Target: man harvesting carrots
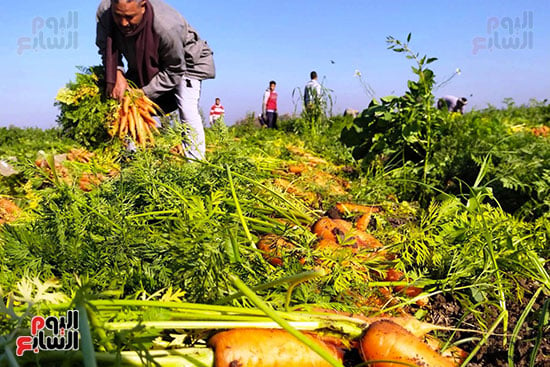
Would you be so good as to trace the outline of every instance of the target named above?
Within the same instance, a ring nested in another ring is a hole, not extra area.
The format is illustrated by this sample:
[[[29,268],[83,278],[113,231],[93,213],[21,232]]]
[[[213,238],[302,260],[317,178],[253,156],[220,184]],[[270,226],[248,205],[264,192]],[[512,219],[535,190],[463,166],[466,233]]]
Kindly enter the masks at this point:
[[[437,105],[438,109],[443,110],[441,109],[446,109],[450,112],[457,112],[463,114],[464,112],[464,108],[467,104],[467,100],[464,96],[459,98],[451,95],[446,95],[438,100]]]
[[[141,89],[145,95],[160,105],[166,113],[178,110],[180,118],[188,126],[188,135],[183,144],[186,157],[200,159],[204,157],[205,147],[204,130],[198,106],[201,88],[201,81],[215,77],[215,69],[212,52],[208,45],[177,11],[161,0],[102,0],[98,8],[96,17],[97,23],[96,43],[105,68],[106,92],[108,96],[119,100],[123,99],[130,80]],[[126,73],[123,63],[123,56],[127,63]]]

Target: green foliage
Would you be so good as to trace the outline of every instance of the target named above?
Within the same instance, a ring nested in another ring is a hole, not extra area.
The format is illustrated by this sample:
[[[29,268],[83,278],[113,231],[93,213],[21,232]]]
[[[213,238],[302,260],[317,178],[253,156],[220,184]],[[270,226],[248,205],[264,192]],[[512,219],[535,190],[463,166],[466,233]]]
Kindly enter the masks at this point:
[[[433,144],[440,132],[439,128],[443,122],[443,115],[435,109],[432,91],[434,83],[434,73],[426,66],[437,59],[425,56],[421,57],[410,50],[408,44],[410,38],[409,34],[407,44],[388,36],[389,48],[396,52],[405,52],[408,59],[413,59],[418,67],[412,67],[412,72],[418,76],[418,81],[408,81],[408,91],[402,97],[392,96],[382,97],[379,102],[374,98],[370,104],[352,124],[342,130],[341,139],[344,144],[353,148],[353,155],[355,159],[363,159],[365,167],[369,165],[379,156],[386,162],[398,167],[402,166],[409,162],[422,167],[420,178],[425,181],[431,170],[430,160],[433,153]]]
[[[302,111],[299,119],[296,120],[292,127],[294,132],[307,132],[314,135],[323,130],[328,126],[329,118],[332,114],[333,100],[333,91],[325,86],[322,82],[319,94],[316,89],[309,90],[310,96],[310,102],[306,106],[304,96],[307,90],[302,91],[298,86],[292,91],[292,97],[294,100],[295,107],[301,106]]]
[[[36,160],[36,155],[39,150],[52,150],[61,151],[75,144],[70,138],[63,137],[59,129],[50,129],[44,130],[35,128],[0,127],[0,159],[5,159],[9,157],[14,157],[21,161],[25,159]]]
[[[100,148],[91,163],[69,162],[83,171],[89,163],[95,172],[108,173],[100,167],[103,160],[120,162],[120,171],[87,193],[78,189],[76,184],[57,179],[48,170],[29,167],[20,173],[19,201],[28,201],[28,216],[18,222],[0,225],[0,309],[14,309],[13,302],[3,305],[4,294],[36,295],[35,289],[54,284],[46,280],[57,278],[55,299],[77,293],[78,306],[89,314],[95,350],[150,349],[153,332],[145,327],[106,336],[94,315],[106,322],[125,320],[170,320],[170,311],[104,305],[102,310],[89,307],[93,298],[115,298],[222,303],[250,306],[248,300],[233,295],[232,273],[251,286],[266,285],[256,292],[274,308],[323,306],[346,311],[389,312],[406,305],[414,310],[414,300],[397,293],[385,304],[360,304],[380,297],[379,287],[392,287],[382,280],[390,267],[405,272],[406,278],[430,294],[449,293],[461,302],[463,315],[473,315],[480,329],[485,331],[494,319],[491,312],[496,308],[507,322],[506,311],[509,302],[531,298],[532,285],[546,296],[550,290],[548,267],[550,229],[548,214],[550,148],[547,137],[534,135],[531,128],[549,123],[550,109],[545,102],[516,107],[511,100],[503,111],[492,107],[462,115],[438,111],[433,108],[433,73],[424,67],[434,59],[420,58],[400,42],[389,37],[390,48],[416,61],[417,82],[409,82],[409,89],[403,97],[390,96],[374,102],[353,122],[343,116],[321,119],[315,130],[304,116],[283,120],[279,129],[258,128],[253,114],[231,128],[220,122],[207,129],[207,161],[191,163],[169,151],[180,140],[183,127],[178,123],[163,128],[156,147],[129,154],[113,149],[115,158],[101,158]],[[302,164],[317,174],[319,167],[352,183],[344,199],[375,205],[382,209],[371,216],[367,231],[381,241],[390,257],[374,257],[371,249],[326,253],[314,247],[318,240],[309,228],[339,197],[308,182],[318,206],[314,207],[288,190],[274,184],[281,177],[296,184],[307,180],[306,172],[290,176],[288,166]],[[57,131],[1,129],[0,154],[30,157],[21,147],[43,148],[37,141],[47,141],[48,146],[62,151],[71,140],[58,141]],[[83,112],[85,102],[77,96],[85,90],[102,107],[92,74],[82,73],[75,84],[60,95],[62,106]],[[284,251],[280,268],[270,265],[255,246],[264,234],[276,234],[293,244]],[[28,315],[0,319],[0,345],[6,345],[5,336],[29,320]],[[292,287],[280,280],[311,271],[322,266],[322,274]],[[81,144],[99,143],[83,132]],[[517,210],[532,221],[505,212]],[[399,201],[404,197],[426,199],[419,201]],[[80,126],[73,126],[64,131],[74,133]],[[348,148],[338,141],[339,135],[346,141]]]
[[[472,185],[483,160],[490,156],[484,183],[492,188],[495,198],[506,211],[519,214],[530,219],[543,215],[547,215],[549,207],[550,183],[549,179],[550,165],[550,148],[547,137],[534,135],[531,129],[548,123],[549,107],[544,104],[532,107],[509,107],[501,111],[491,107],[480,111],[473,111],[465,115],[450,119],[437,146],[433,159],[439,173],[437,177],[439,188],[454,194],[459,194],[463,183]]]
[[[80,68],[80,72],[76,74],[76,78],[75,82],[71,82],[59,91],[54,104],[60,108],[60,113],[57,120],[63,134],[68,137],[87,147],[98,147],[110,139],[107,128],[114,119],[118,104],[115,100],[106,99],[103,93],[103,71],[102,67],[92,67],[90,68]]]
[[[427,205],[432,194],[429,187],[457,195],[463,192],[464,186],[473,184],[482,161],[490,157],[485,183],[492,188],[496,200],[510,213],[516,213],[531,219],[548,214],[550,190],[550,147],[546,136],[537,136],[532,132],[532,128],[550,125],[550,107],[544,102],[531,101],[529,106],[515,106],[513,100],[505,99],[507,108],[500,110],[492,107],[479,111],[473,111],[464,115],[437,110],[434,106],[433,88],[434,84],[434,73],[425,67],[436,58],[420,57],[408,48],[409,36],[406,43],[388,37],[389,48],[396,52],[405,52],[407,58],[415,60],[417,66],[411,68],[418,80],[408,82],[409,90],[401,97],[389,96],[373,100],[360,116],[347,125],[341,132],[341,141],[353,149],[353,157],[361,162],[365,171],[374,172],[383,167],[386,178],[396,180],[402,199],[420,200]]]
[[[28,176],[34,172],[35,160],[43,155],[44,152],[63,152],[78,144],[72,140],[62,135],[59,129],[51,129],[43,130],[36,128],[29,128],[25,129],[14,127],[3,128],[0,128],[0,159],[5,161],[18,173],[7,177],[0,176],[0,193],[12,195],[26,195],[31,187],[35,184],[28,181]]]
[[[163,165],[146,152],[139,155],[118,179],[101,186],[100,190],[91,195],[66,187],[60,187],[51,191],[36,223],[8,228],[4,235],[5,264],[16,269],[26,269],[28,273],[62,278],[67,286],[75,283],[72,274],[92,275],[96,292],[122,286],[129,294],[143,289],[151,292],[171,285],[187,290],[188,300],[212,301],[224,293],[223,278],[228,270],[224,247],[226,230],[236,227],[232,218],[224,209],[225,205],[216,187],[224,184],[213,170],[204,171],[193,165]],[[33,255],[40,254],[40,261]]]
[[[540,223],[529,223],[520,221],[507,214],[503,210],[484,203],[484,197],[488,199],[492,196],[487,190],[473,190],[466,206],[458,198],[452,197],[442,202],[434,202],[421,214],[419,226],[411,224],[406,225],[398,230],[399,235],[395,236],[396,245],[392,248],[401,255],[402,266],[441,285],[437,289],[443,288],[456,294],[461,293],[460,299],[464,309],[473,314],[481,325],[487,328],[486,317],[495,306],[502,311],[507,310],[507,304],[518,298],[527,297],[526,292],[520,285],[527,279],[533,279],[545,289],[550,289],[550,278],[544,259],[547,236],[540,228]]]

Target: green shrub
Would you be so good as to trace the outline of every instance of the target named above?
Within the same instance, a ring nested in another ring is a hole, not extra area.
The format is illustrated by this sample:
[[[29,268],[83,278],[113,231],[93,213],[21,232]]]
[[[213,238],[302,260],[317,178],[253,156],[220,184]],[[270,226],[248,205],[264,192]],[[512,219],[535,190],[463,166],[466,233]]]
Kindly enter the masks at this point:
[[[109,99],[105,99],[101,86],[103,86],[102,77],[103,79],[103,67],[92,67],[90,68],[80,68],[80,72],[76,74],[76,81],[68,83],[65,87],[60,90],[56,98],[55,105],[60,108],[60,113],[58,116],[57,121],[64,135],[75,140],[79,143],[87,147],[97,147],[107,142],[110,138],[106,129],[114,119],[118,105],[116,101]]]

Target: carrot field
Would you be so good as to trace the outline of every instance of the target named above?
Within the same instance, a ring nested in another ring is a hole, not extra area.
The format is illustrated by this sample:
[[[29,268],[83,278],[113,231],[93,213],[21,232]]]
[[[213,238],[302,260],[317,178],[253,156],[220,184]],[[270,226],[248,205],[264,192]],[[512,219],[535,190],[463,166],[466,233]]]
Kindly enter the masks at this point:
[[[357,118],[334,116],[322,105],[318,114],[285,116],[277,129],[260,128],[252,114],[230,127],[221,122],[207,128],[207,155],[205,161],[188,161],[175,148],[186,127],[171,116],[162,117],[159,132],[129,152],[112,128],[122,107],[101,95],[101,68],[84,69],[58,94],[58,127],[51,130],[0,128],[0,159],[14,170],[0,178],[0,366],[510,366],[550,366],[550,211],[550,106],[543,100],[520,106],[508,99],[504,108],[489,107],[461,115],[435,109],[431,61],[417,56],[406,94],[373,99]],[[36,345],[17,356],[21,336],[33,335],[33,316],[69,317],[68,311],[78,311],[78,348],[64,339],[65,350]]]

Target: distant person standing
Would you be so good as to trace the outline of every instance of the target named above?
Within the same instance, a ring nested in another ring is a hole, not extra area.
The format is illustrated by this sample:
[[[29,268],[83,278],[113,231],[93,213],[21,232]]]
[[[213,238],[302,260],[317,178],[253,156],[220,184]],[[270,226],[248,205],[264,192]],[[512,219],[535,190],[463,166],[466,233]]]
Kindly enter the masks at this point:
[[[263,97],[262,110],[262,114],[261,123],[269,128],[276,128],[277,116],[277,92],[275,92],[276,82],[272,80],[269,84],[269,88],[265,92]]]
[[[316,71],[312,71],[310,74],[310,81],[306,85],[304,89],[304,105],[306,110],[310,110],[317,104],[321,101],[321,84],[317,81],[318,77]]]
[[[451,95],[446,95],[438,100],[437,106],[439,110],[447,108],[449,112],[457,112],[463,114],[464,112],[464,107],[467,103],[467,99],[464,97],[459,98]]]
[[[215,100],[215,104],[211,106],[209,117],[209,121],[211,125],[225,114],[224,108],[221,104],[221,102],[220,98],[216,98]]]

